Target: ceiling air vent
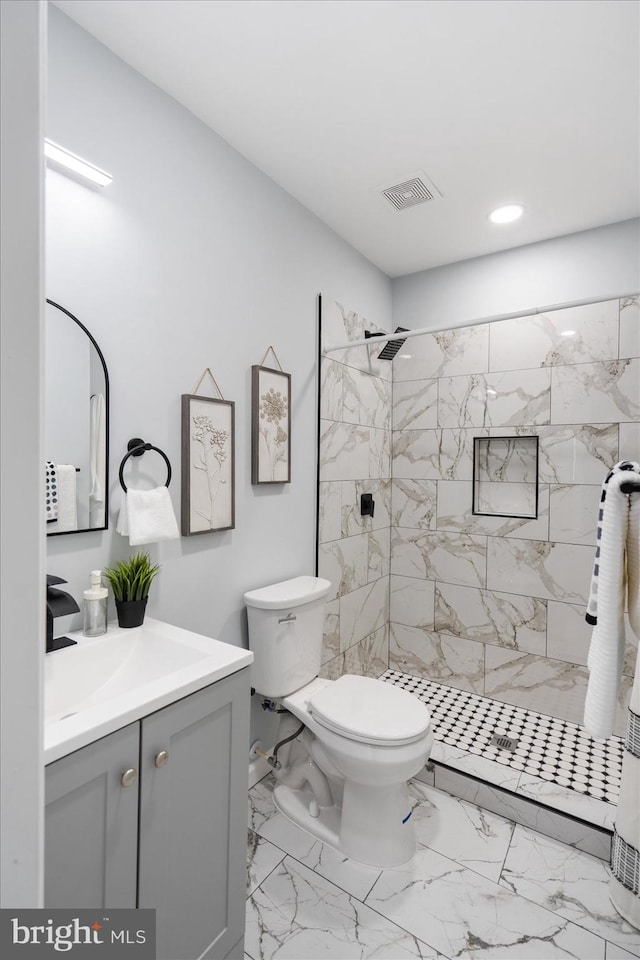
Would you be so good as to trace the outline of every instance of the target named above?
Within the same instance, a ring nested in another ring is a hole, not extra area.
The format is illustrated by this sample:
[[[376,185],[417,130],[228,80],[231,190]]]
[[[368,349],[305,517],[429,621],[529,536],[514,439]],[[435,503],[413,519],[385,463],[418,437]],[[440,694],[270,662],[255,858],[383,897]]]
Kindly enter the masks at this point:
[[[407,208],[434,199],[434,194],[428,188],[421,178],[417,177],[391,187],[382,190],[381,193],[392,205],[398,211],[403,210]]]

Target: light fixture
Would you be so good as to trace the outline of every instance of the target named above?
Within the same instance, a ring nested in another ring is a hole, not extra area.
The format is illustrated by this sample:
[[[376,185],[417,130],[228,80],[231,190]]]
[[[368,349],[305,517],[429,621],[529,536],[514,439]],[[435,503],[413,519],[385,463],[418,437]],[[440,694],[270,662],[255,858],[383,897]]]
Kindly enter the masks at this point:
[[[576,331],[574,330],[564,330],[566,331],[561,331],[561,336],[566,337],[571,337],[576,335]]]
[[[65,171],[87,180],[99,186],[104,187],[111,183],[113,177],[108,173],[74,154],[50,140],[45,139],[44,153],[47,161],[55,167],[62,167]]]
[[[503,224],[512,222],[521,217],[524,211],[524,207],[520,204],[508,204],[499,207],[490,212],[488,216],[492,223]]]

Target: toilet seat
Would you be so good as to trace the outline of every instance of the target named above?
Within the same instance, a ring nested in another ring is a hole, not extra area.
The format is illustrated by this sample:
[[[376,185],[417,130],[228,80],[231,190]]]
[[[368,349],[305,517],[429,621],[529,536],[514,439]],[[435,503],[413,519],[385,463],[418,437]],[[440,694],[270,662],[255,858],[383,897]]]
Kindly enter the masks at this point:
[[[413,695],[392,685],[376,679],[352,675],[345,675],[311,694],[308,703],[309,713],[321,726],[353,741],[382,746],[398,746],[412,743],[424,737],[429,728],[431,719],[425,704]]]

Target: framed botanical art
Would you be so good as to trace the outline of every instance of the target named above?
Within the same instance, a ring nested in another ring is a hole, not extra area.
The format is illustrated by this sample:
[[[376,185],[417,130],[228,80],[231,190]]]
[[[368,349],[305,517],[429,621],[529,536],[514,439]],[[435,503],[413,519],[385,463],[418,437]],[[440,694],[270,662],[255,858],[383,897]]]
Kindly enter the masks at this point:
[[[280,370],[254,365],[252,369],[252,471],[251,482],[255,484],[278,483],[287,483],[291,481],[291,446],[290,375]]]
[[[234,402],[190,394],[182,395],[182,488],[181,517],[182,535],[187,536],[234,528],[235,524],[235,408]]]

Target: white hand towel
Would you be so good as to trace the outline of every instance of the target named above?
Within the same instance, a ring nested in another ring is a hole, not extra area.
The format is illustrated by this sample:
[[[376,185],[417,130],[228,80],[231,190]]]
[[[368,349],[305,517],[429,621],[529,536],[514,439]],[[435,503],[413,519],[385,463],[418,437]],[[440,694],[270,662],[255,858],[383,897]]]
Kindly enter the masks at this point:
[[[77,487],[75,466],[66,464],[56,464],[58,497],[57,512],[57,521],[48,526],[47,532],[77,530]]]
[[[106,413],[105,400],[103,394],[94,394],[90,401],[90,527],[95,528],[103,526],[105,517],[106,444]]]
[[[149,490],[141,490],[129,489],[124,497],[117,526],[118,533],[129,536],[129,541],[132,546],[179,538],[179,531],[169,492],[165,485]]]

